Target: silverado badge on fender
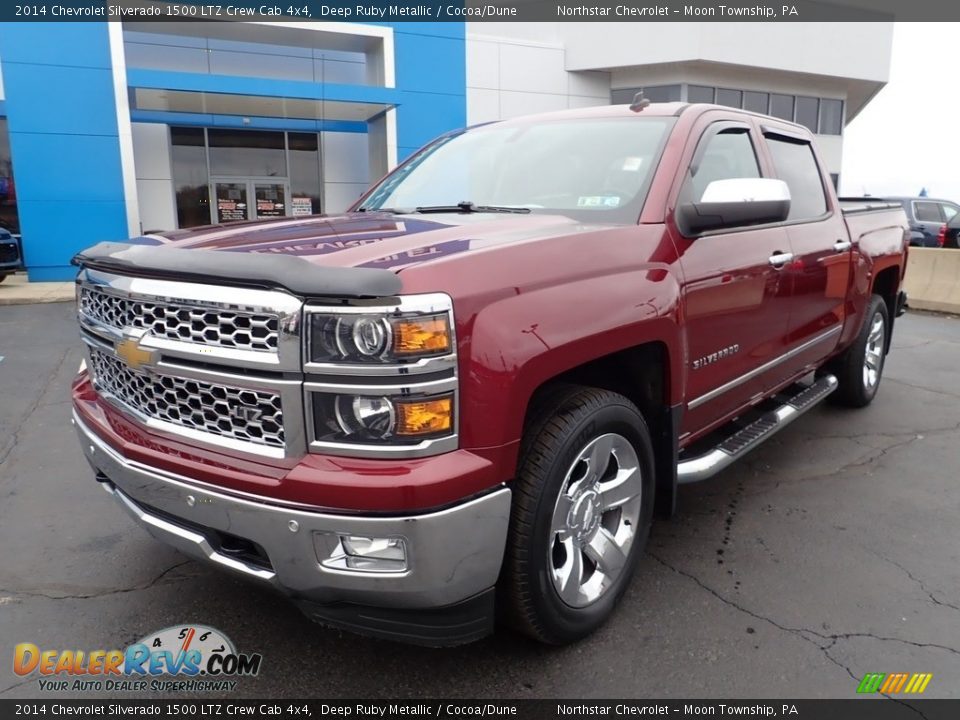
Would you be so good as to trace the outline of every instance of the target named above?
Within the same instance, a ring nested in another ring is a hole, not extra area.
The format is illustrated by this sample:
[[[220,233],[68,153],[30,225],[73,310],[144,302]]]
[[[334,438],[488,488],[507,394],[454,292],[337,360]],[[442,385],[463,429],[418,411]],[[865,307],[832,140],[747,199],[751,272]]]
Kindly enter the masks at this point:
[[[710,354],[692,361],[692,369],[697,370],[714,363],[719,360],[730,356],[740,351],[740,344],[733,344]]]

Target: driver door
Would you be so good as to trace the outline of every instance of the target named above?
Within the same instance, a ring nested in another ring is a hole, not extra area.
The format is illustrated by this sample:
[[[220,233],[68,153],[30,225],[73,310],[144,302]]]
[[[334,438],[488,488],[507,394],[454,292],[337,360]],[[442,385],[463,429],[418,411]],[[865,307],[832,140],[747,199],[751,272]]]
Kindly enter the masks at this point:
[[[712,429],[759,398],[768,389],[786,379],[786,370],[779,361],[785,351],[791,281],[786,271],[792,259],[789,238],[780,224],[709,231],[695,238],[685,236],[675,222],[671,224],[685,279],[682,298],[687,353],[685,361],[687,407],[681,430],[681,443]],[[738,178],[760,178],[763,174],[754,127],[745,121],[709,121],[709,115],[700,127],[702,133],[688,164],[673,207],[701,198],[711,181]]]

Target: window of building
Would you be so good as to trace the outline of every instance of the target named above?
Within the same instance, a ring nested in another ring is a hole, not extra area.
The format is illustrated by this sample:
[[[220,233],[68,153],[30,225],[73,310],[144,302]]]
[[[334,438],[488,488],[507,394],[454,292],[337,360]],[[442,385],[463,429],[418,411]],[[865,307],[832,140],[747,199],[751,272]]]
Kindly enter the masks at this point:
[[[171,153],[173,177],[177,213],[178,227],[185,228],[208,224],[211,222],[209,199],[209,183],[206,154],[205,130],[200,128],[171,127]]]
[[[15,234],[19,234],[20,230],[12,162],[7,122],[6,117],[0,117],[0,226]]]
[[[287,175],[286,159],[284,148],[284,132],[252,130],[216,129],[212,128],[208,130],[210,175],[282,177]]]
[[[689,85],[687,93],[688,95],[688,102],[693,103],[714,103],[715,93],[715,88],[706,86],[693,85]]]
[[[819,99],[814,97],[797,96],[796,101],[796,117],[795,122],[804,126],[814,133],[818,133]]]
[[[764,114],[768,114],[769,102],[769,94],[765,92],[748,91],[744,91],[743,96],[743,109],[753,112]]]
[[[790,95],[776,94],[770,94],[770,108],[769,113],[771,116],[792,122],[794,118],[794,97]]]
[[[938,223],[943,222],[938,204],[933,202],[914,202],[914,211],[917,222],[931,222]]]
[[[366,52],[317,48],[165,33],[154,33],[126,30],[124,34],[125,59],[127,67],[302,81],[366,85],[374,81],[368,74],[368,58]]]
[[[314,214],[321,212],[320,183],[320,157],[317,133],[296,133],[290,132],[288,136],[292,212],[294,216]]]
[[[840,100],[824,98],[820,100],[819,125],[819,133],[826,135],[839,135],[842,133],[843,121],[843,102]]]
[[[809,143],[791,140],[777,136],[772,136],[767,138],[777,176],[786,182],[790,190],[791,204],[788,220],[812,219],[823,215],[827,208],[826,197],[819,169],[814,156],[812,148]]]
[[[760,177],[759,166],[753,146],[748,133],[740,130],[720,132],[707,139],[707,144],[695,167],[691,167],[685,187],[681,194],[684,202],[699,200],[711,181],[734,178],[753,178]]]
[[[794,95],[698,85],[686,85],[686,100],[691,103],[706,103],[738,108],[778,118],[803,125],[815,133],[827,135],[841,135],[843,131],[844,115],[844,101],[837,99]],[[682,88],[678,85],[662,85],[644,89],[645,96],[654,102],[680,101]],[[630,103],[640,87],[612,90],[612,100],[614,104]]]
[[[321,180],[319,135],[315,132],[289,132],[214,128],[171,127],[171,149],[177,210],[178,227],[185,228],[216,222],[286,216],[303,216],[321,213]],[[216,212],[211,215],[211,187],[215,198]]]
[[[648,99],[652,102],[672,102],[679,101],[681,97],[681,87],[679,84],[648,87],[642,87],[615,89],[611,91],[611,96],[612,104],[630,104],[638,92],[643,91],[644,97]]]
[[[718,88],[716,91],[716,104],[741,109],[743,91],[730,89]]]

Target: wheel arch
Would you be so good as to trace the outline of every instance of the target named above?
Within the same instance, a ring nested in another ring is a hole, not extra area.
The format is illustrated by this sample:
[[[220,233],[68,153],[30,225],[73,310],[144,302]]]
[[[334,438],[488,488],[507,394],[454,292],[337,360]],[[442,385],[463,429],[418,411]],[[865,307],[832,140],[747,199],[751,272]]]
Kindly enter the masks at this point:
[[[877,295],[882,298],[887,309],[889,328],[885,342],[887,352],[889,352],[892,336],[892,328],[895,319],[897,307],[897,297],[900,286],[901,270],[899,266],[894,265],[884,268],[875,274],[871,287],[871,295]]]
[[[680,403],[671,403],[672,374],[670,348],[664,341],[653,340],[592,359],[545,380],[533,390],[525,410],[523,427],[527,428],[533,420],[538,400],[559,384],[599,388],[623,395],[637,406],[648,426],[654,451],[656,483],[656,513],[662,517],[669,517],[675,512],[677,480],[676,471],[680,413]]]

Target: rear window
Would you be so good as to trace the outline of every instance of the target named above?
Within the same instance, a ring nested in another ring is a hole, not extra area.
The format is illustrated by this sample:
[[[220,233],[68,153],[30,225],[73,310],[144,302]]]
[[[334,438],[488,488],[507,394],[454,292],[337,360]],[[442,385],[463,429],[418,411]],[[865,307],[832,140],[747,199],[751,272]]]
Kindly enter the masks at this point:
[[[791,196],[791,203],[788,221],[802,220],[818,218],[827,212],[827,201],[820,172],[810,143],[802,141],[795,141],[777,136],[768,136],[767,141],[778,177],[787,183]]]

